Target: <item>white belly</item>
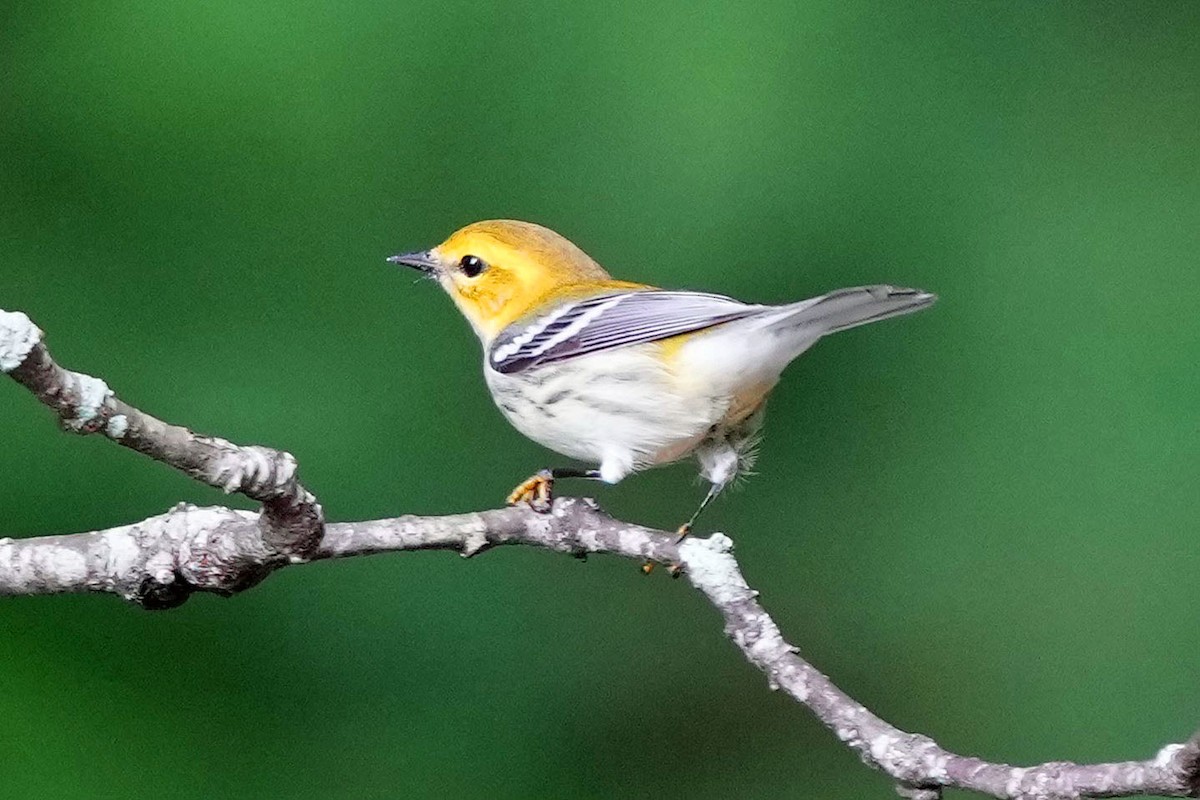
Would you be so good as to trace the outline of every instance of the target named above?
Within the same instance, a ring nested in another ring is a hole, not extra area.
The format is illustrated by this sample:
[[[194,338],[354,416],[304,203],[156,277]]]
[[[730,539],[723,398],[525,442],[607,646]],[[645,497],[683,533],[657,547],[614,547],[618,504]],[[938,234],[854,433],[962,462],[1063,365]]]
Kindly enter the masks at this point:
[[[552,450],[572,458],[601,465],[605,480],[615,481],[634,470],[680,459],[690,454],[728,408],[728,399],[687,390],[657,355],[657,345],[651,344],[605,351],[507,376],[485,367],[485,376],[500,411],[521,433]]]
[[[600,464],[603,478],[613,483],[635,470],[682,459],[698,449],[732,453],[735,461],[742,448],[750,445],[756,421],[745,431],[747,420],[753,418],[789,361],[814,343],[818,337],[731,323],[692,336],[678,349],[664,348],[665,343],[650,343],[607,350],[505,376],[485,366],[485,375],[495,401],[508,420],[527,437],[559,453],[582,461]],[[721,484],[734,472],[725,465],[707,464],[701,452],[702,472]]]

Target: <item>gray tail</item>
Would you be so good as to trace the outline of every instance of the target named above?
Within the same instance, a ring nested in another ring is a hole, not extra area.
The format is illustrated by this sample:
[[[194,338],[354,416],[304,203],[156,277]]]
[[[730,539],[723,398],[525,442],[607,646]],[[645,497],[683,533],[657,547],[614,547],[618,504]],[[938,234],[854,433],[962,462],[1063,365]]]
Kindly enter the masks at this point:
[[[838,290],[794,305],[795,312],[788,317],[787,323],[819,328],[824,333],[836,332],[899,315],[911,313],[932,305],[937,299],[936,295],[922,290],[884,285],[873,285]]]

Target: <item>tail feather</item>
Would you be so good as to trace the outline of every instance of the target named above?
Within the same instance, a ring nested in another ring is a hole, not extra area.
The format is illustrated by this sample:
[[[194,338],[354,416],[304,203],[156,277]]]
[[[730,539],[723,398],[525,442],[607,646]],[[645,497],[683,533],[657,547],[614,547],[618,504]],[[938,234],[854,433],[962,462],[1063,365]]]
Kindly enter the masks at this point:
[[[792,311],[777,322],[784,325],[818,329],[821,335],[846,329],[896,316],[914,312],[932,305],[937,299],[936,295],[916,289],[881,285],[872,285],[842,289],[786,307]]]

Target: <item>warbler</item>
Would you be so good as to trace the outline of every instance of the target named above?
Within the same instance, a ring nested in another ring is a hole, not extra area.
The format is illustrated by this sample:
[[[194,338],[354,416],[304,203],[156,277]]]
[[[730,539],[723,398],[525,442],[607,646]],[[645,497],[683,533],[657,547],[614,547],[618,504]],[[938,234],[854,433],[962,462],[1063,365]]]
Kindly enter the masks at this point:
[[[469,224],[432,249],[392,256],[390,262],[414,268],[442,285],[483,344],[485,380],[500,411],[519,432],[553,451],[597,467],[544,469],[518,486],[509,497],[510,505],[526,501],[537,510],[548,510],[555,478],[592,477],[613,485],[634,472],[694,455],[710,489],[679,533],[685,536],[709,502],[753,463],[766,400],[786,366],[824,335],[929,307],[937,296],[921,290],[882,285],[848,288],[786,305],[749,304],[718,294],[670,290],[615,279],[575,244],[546,227],[516,220],[490,220]]]

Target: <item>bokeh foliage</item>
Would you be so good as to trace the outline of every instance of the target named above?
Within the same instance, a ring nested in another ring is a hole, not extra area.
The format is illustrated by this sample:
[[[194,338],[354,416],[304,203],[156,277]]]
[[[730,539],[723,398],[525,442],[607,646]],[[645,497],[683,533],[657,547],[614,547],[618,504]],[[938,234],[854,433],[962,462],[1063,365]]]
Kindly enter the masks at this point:
[[[438,291],[384,266],[384,255],[432,244],[464,222],[497,215],[537,220],[566,233],[619,275],[773,302],[875,280],[921,286],[943,295],[934,311],[835,337],[793,367],[772,402],[759,477],[715,506],[705,525],[731,533],[752,583],[805,654],[873,709],[952,748],[1010,761],[1134,758],[1188,734],[1200,718],[1200,459],[1200,271],[1200,5],[1193,3],[891,2],[721,3],[41,3],[5,4],[0,35],[0,307],[28,311],[65,365],[104,376],[129,402],[200,431],[291,449],[333,519],[486,508],[549,456],[505,426],[483,390],[476,342]],[[287,571],[231,602],[202,596],[171,614],[145,614],[103,597],[30,598],[0,602],[0,756],[10,797],[887,797],[890,789],[737,657],[712,612],[682,583],[641,576],[629,562],[504,550],[468,563],[444,553],[365,559]],[[23,536],[121,525],[183,501],[236,503],[106,442],[65,437],[25,391],[0,383],[0,534]],[[597,492],[610,512],[656,525],[676,525],[700,495],[689,468],[669,468]]]

